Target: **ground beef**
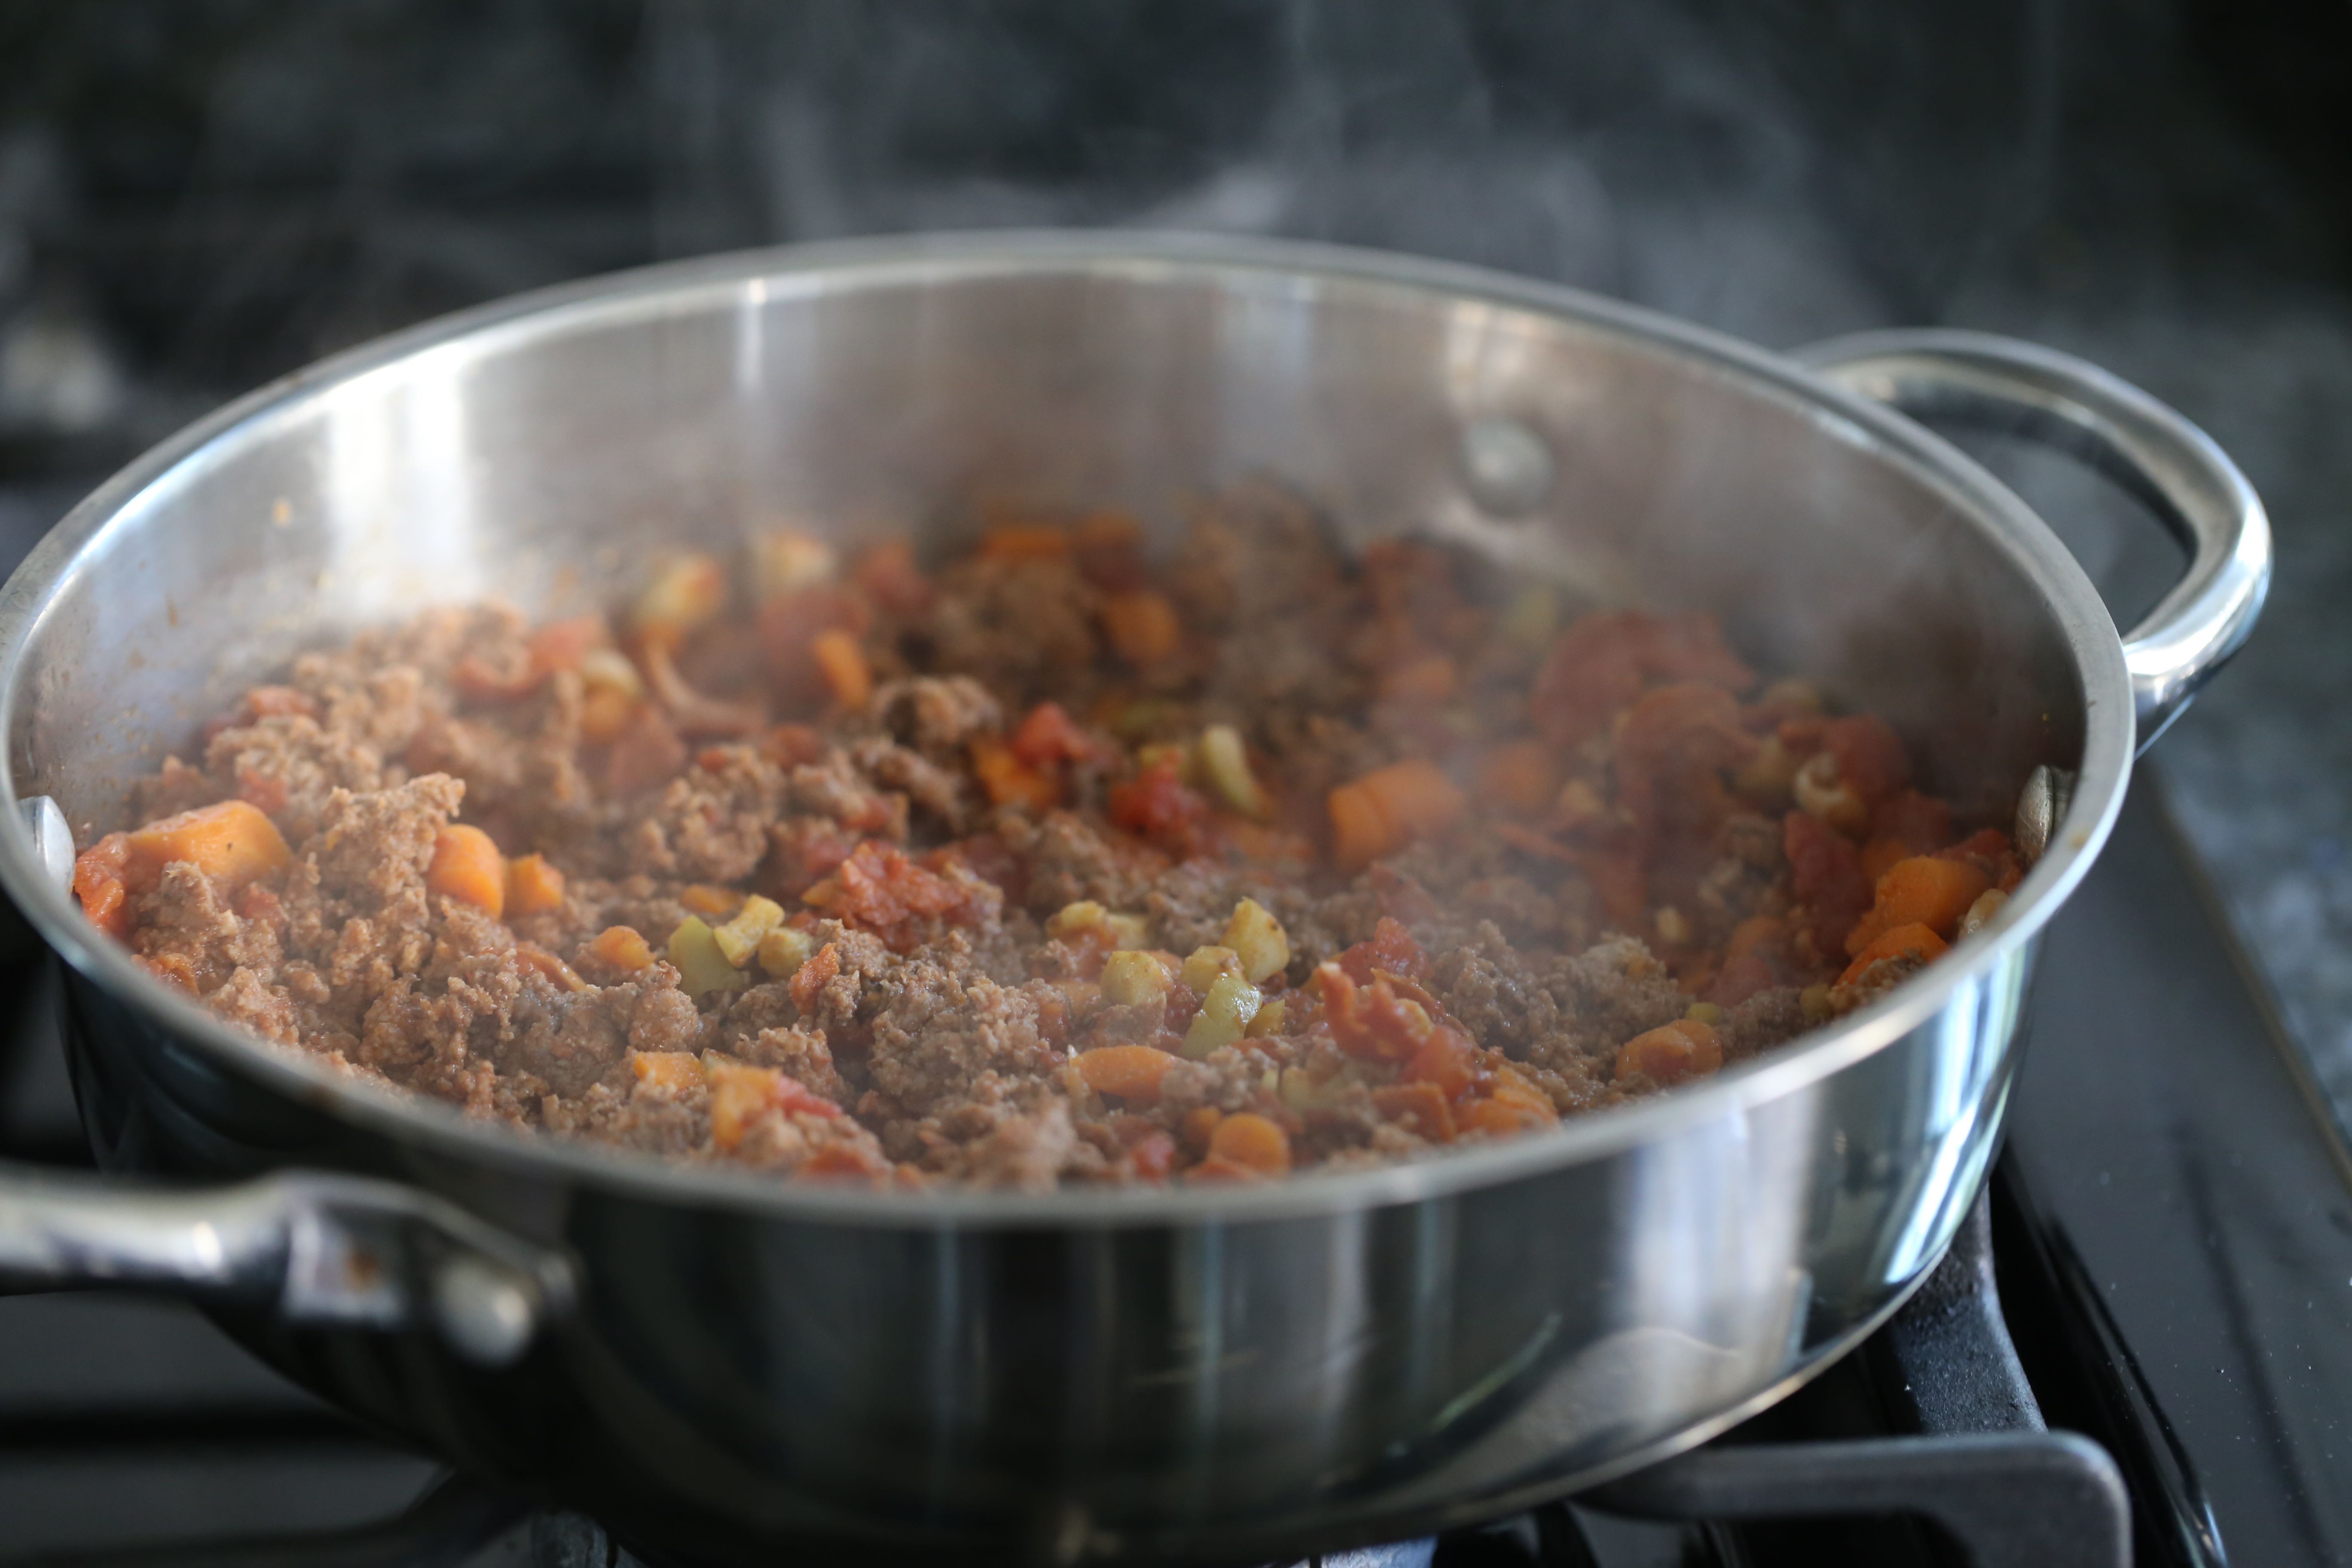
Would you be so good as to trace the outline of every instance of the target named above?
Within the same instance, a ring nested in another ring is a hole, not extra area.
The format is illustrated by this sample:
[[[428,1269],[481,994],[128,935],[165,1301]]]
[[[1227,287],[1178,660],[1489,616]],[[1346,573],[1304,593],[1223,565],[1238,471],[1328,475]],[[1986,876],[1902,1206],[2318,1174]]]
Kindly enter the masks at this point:
[[[1772,1048],[1904,982],[1957,931],[1957,900],[2014,884],[2017,860],[1997,832],[1938,847],[1948,816],[1903,783],[1901,742],[1867,718],[1824,719],[1807,692],[1756,683],[1704,624],[1614,612],[1552,634],[1517,585],[1423,545],[1389,542],[1349,557],[1322,517],[1277,487],[1253,483],[1202,502],[1169,562],[1148,560],[1141,529],[1110,513],[1003,523],[928,580],[886,546],[735,616],[703,599],[728,582],[719,563],[676,563],[623,615],[538,627],[500,605],[439,610],[296,658],[283,684],[255,688],[131,793],[136,830],[89,844],[76,872],[85,908],[152,973],[276,1047],[516,1126],[805,1179],[1019,1187],[1258,1179],[1290,1167],[1356,1168],[1542,1127]],[[1853,759],[1856,795],[1832,823],[1794,811],[1789,774],[1805,758]],[[1910,899],[1870,909],[1871,878],[1916,856]],[[1354,854],[1342,802],[1386,779],[1352,829],[1380,841]]]

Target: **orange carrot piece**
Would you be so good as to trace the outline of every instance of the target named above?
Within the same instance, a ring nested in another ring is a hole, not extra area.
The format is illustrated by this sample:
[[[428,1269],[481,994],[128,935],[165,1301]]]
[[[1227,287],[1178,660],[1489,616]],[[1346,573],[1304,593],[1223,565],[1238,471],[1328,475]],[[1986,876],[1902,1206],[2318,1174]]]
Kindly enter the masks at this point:
[[[1447,827],[1466,809],[1466,799],[1443,771],[1425,760],[1414,759],[1384,767],[1335,788],[1326,799],[1333,825],[1335,856],[1344,868],[1357,868],[1394,850],[1414,837]]]
[[[1288,1138],[1281,1127],[1267,1118],[1249,1111],[1222,1117],[1209,1139],[1209,1158],[1213,1161],[1223,1161],[1265,1175],[1286,1174],[1292,1163]]]
[[[1180,1128],[1184,1141],[1189,1146],[1205,1150],[1210,1146],[1215,1129],[1223,1118],[1223,1113],[1214,1106],[1202,1105],[1195,1107],[1184,1113]]]
[[[474,905],[496,919],[504,912],[506,868],[503,857],[489,836],[478,827],[459,824],[444,828],[438,833],[425,879],[429,892]]]
[[[587,944],[588,952],[612,969],[628,972],[641,971],[650,966],[655,961],[654,952],[645,937],[632,927],[613,926],[607,928]]]
[[[1549,1124],[1559,1121],[1559,1113],[1549,1095],[1509,1065],[1504,1064],[1495,1068],[1495,1079],[1491,1094],[1492,1100],[1531,1114],[1540,1121]]]
[[[1542,811],[1555,800],[1559,785],[1559,773],[1549,750],[1535,740],[1507,743],[1487,754],[1481,766],[1477,792],[1482,801],[1529,816]]]
[[[810,642],[809,650],[837,707],[849,710],[863,710],[871,693],[873,683],[870,667],[863,649],[854,636],[843,629],[835,628],[820,633]]]
[[[276,826],[258,807],[242,799],[231,799],[151,823],[127,835],[126,885],[134,890],[152,884],[166,863],[189,862],[212,879],[236,887],[290,864],[292,854]]]
[[[566,880],[562,872],[536,852],[508,863],[505,895],[507,912],[520,915],[544,912],[562,907],[565,895]]]
[[[109,834],[77,858],[71,887],[88,919],[101,931],[119,940],[127,940],[132,926],[127,903],[130,849],[128,834]]]
[[[692,914],[722,921],[732,918],[743,906],[746,895],[723,887],[697,883],[681,889],[677,901]]]
[[[1697,1019],[1682,1018],[1635,1037],[1620,1047],[1612,1074],[1618,1081],[1640,1074],[1664,1086],[1711,1075],[1721,1068],[1724,1058],[1720,1037],[1710,1025]]]
[[[1556,1117],[1547,1118],[1527,1105],[1496,1098],[1475,1101],[1464,1108],[1457,1118],[1458,1133],[1475,1132],[1496,1138],[1516,1136],[1550,1125]]]
[[[691,1052],[632,1052],[629,1059],[632,1070],[638,1080],[674,1092],[680,1092],[704,1084],[706,1080],[702,1061]]]
[[[1158,1100],[1160,1083],[1166,1073],[1180,1058],[1171,1053],[1144,1045],[1121,1045],[1098,1047],[1080,1053],[1075,1060],[1086,1083],[1098,1093],[1116,1095],[1129,1101],[1149,1102]]]
[[[1054,775],[1024,763],[1005,742],[994,737],[976,737],[968,746],[974,770],[993,805],[1019,805],[1042,813],[1060,803],[1061,784]]]
[[[515,951],[517,959],[524,966],[537,973],[552,984],[566,991],[578,992],[587,989],[586,982],[557,955],[530,942],[518,942]]]
[[[1181,624],[1175,608],[1163,594],[1146,589],[1111,595],[1103,601],[1100,614],[1106,637],[1119,657],[1133,666],[1147,667],[1163,660],[1175,651],[1181,639]]]
[[[1911,954],[1929,963],[1948,951],[1948,943],[1926,924],[1913,923],[1892,928],[1856,952],[1852,963],[1840,977],[1838,984],[1851,984],[1859,979],[1875,962]]]
[[[1858,953],[1887,931],[1913,924],[1923,925],[1948,940],[1957,931],[1960,918],[1991,883],[1982,869],[1969,861],[1922,856],[1901,859],[1877,879],[1874,907],[1853,926],[1844,944],[1849,955]]]

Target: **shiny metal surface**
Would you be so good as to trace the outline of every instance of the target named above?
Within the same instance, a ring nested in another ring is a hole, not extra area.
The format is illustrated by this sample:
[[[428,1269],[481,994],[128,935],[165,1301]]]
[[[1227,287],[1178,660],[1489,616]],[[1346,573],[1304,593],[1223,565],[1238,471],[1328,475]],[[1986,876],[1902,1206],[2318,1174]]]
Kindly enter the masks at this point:
[[[722,542],[782,514],[852,537],[940,523],[984,493],[1126,505],[1164,528],[1182,490],[1270,472],[1320,500],[1348,539],[1425,531],[1570,584],[1719,611],[1744,651],[1891,716],[1963,810],[2006,816],[2020,779],[2043,763],[2080,772],[2072,808],[2017,898],[1949,961],[1809,1044],[1689,1090],[1519,1142],[1415,1165],[1234,1192],[900,1196],[801,1188],[515,1136],[358,1086],[239,1037],[90,934],[13,826],[0,836],[0,879],[68,963],[83,1114],[110,1170],[233,1173],[311,1161],[402,1178],[569,1262],[577,1294],[509,1367],[486,1372],[426,1326],[329,1330],[230,1309],[250,1343],[331,1396],[467,1464],[551,1490],[635,1540],[717,1553],[796,1543],[873,1557],[944,1542],[996,1560],[1234,1557],[1412,1533],[1619,1472],[1764,1404],[1886,1314],[1938,1256],[1983,1176],[2016,1068],[2011,1043],[2041,924],[2082,876],[2119,808],[2136,734],[2130,670],[2097,597],[2045,527],[1986,474],[1914,425],[1774,357],[1608,301],[1458,268],[1312,247],[1119,236],[1015,236],[850,246],[720,258],[555,290],[360,349],[213,416],[110,481],[44,542],[0,595],[0,691],[11,799],[52,793],[77,825],[112,823],[126,779],[289,653],[424,605],[501,590],[539,612],[603,597],[662,545]],[[1496,416],[1521,424],[1552,457],[1550,485],[1517,516],[1489,510],[1465,480],[1465,430]]]
[[[2106,471],[2146,501],[2189,550],[2191,560],[2181,580],[2124,638],[2144,750],[2249,637],[2267,594],[2273,556],[2267,515],[2250,482],[2212,439],[2173,409],[2089,363],[2051,349],[1971,331],[1870,331],[1814,345],[1793,356],[1821,374],[1910,414],[2004,426],[2063,446]]]

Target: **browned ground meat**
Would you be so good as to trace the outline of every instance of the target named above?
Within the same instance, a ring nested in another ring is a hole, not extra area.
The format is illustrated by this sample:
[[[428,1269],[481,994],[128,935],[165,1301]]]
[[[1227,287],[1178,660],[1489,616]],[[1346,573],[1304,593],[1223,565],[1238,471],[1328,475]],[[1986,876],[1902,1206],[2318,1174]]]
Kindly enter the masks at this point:
[[[929,575],[887,544],[844,563],[814,540],[773,537],[755,553],[753,603],[730,607],[719,563],[672,560],[616,621],[533,626],[499,605],[439,610],[298,660],[133,792],[134,830],[92,842],[76,876],[86,910],[160,975],[268,1041],[520,1127],[816,1179],[1016,1185],[1259,1179],[1291,1168],[1352,1166],[1515,1135],[1755,1056],[1915,973],[2017,875],[1999,834],[1960,839],[1875,721],[1828,719],[1801,688],[1758,685],[1703,620],[1615,614],[1558,627],[1548,591],[1517,592],[1432,547],[1390,542],[1350,559],[1309,507],[1255,484],[1200,504],[1172,559],[1147,560],[1134,528],[1111,515],[1003,522]]]

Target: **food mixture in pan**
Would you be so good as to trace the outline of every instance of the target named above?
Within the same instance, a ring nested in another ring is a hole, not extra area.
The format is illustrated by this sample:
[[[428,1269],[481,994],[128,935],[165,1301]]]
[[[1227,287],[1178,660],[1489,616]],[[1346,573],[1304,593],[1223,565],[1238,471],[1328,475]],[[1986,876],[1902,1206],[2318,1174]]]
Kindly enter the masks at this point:
[[[138,790],[131,830],[90,842],[74,877],[83,910],[153,973],[264,1039],[518,1127],[804,1178],[912,1186],[1249,1182],[1538,1133],[1568,1116],[1706,1077],[1853,1007],[1914,973],[1995,911],[2021,868],[2002,834],[1956,826],[1884,723],[1749,669],[1706,616],[1607,610],[1563,622],[1559,599],[1429,544],[1392,541],[1348,555],[1312,510],[1273,487],[1244,487],[1198,506],[1175,550],[1157,558],[1119,514],[999,521],[956,558],[922,563],[900,542],[840,553],[806,533],[758,536],[742,561],[674,557],[616,614],[531,624],[504,606],[446,609],[296,660],[284,683],[255,688]]]

